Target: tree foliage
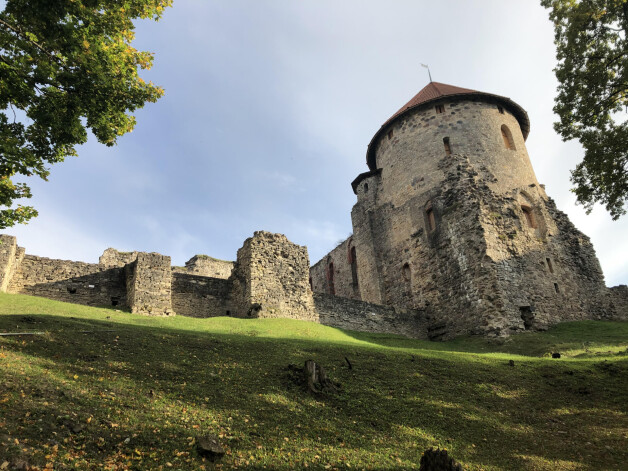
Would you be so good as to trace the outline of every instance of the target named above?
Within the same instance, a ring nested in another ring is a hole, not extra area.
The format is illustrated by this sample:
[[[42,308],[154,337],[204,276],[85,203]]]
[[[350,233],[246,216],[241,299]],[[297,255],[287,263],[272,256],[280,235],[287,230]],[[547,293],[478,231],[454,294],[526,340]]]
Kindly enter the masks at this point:
[[[154,102],[164,93],[161,88],[143,81],[138,71],[152,67],[152,53],[139,51],[131,46],[134,35],[133,20],[150,18],[157,20],[172,0],[8,0],[0,16],[0,206],[7,209],[0,209],[0,230],[38,215],[34,208],[17,204],[13,209],[14,200],[32,196],[26,183],[13,183],[16,176],[39,176],[45,180],[49,174],[48,165],[62,161],[65,157],[77,155],[76,146],[86,142],[88,128],[99,141],[109,146],[114,145],[118,137],[132,130],[136,119],[130,114],[148,102]]]
[[[628,123],[626,117],[628,105],[628,0],[541,0],[542,5],[550,10],[550,19],[554,22],[558,64],[555,71],[559,84],[554,110],[560,117],[554,128],[565,140],[578,139],[584,148],[585,156],[572,172],[571,180],[575,185],[574,191],[578,200],[589,213],[595,203],[602,203],[615,220],[626,213],[625,205],[628,198]]]

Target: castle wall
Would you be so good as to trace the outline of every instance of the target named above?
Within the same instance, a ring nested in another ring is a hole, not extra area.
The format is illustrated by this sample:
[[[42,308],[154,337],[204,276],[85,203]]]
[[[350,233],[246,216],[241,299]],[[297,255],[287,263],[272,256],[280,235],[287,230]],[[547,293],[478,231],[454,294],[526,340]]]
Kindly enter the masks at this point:
[[[126,277],[126,283],[127,305],[131,308],[131,312],[149,315],[169,315],[174,314],[172,307],[172,274],[170,257],[155,253],[147,253],[139,252],[136,260],[125,267]]]
[[[321,324],[345,329],[364,332],[397,334],[413,338],[427,338],[428,320],[424,311],[414,310],[396,309],[390,306],[383,306],[352,299],[334,296],[322,293],[314,293],[314,304]]]
[[[244,317],[286,317],[305,320],[317,320],[313,305],[312,292],[309,285],[309,260],[306,248],[292,243],[282,234],[275,234],[263,231],[256,231],[253,237],[247,239],[237,253],[237,260],[231,278],[233,284],[232,297],[233,315]]]
[[[179,315],[194,317],[210,317],[231,315],[229,302],[231,287],[231,282],[224,279],[180,273],[175,272],[172,276],[172,309]]]
[[[121,252],[116,249],[112,248],[107,248],[99,258],[99,264],[106,267],[111,268],[116,267],[120,268],[125,266],[135,261],[139,252],[135,251],[131,252]]]
[[[235,262],[216,259],[205,255],[196,255],[186,262],[184,267],[173,267],[173,272],[178,273],[184,273],[215,278],[228,279],[232,273]]]
[[[25,255],[8,286],[8,292],[39,296],[56,300],[92,306],[117,306],[121,308],[127,307],[126,300],[126,290],[124,270],[120,268],[107,268],[97,264],[52,259],[30,255]]]
[[[12,278],[16,268],[16,262],[17,248],[16,237],[2,234],[0,237],[0,292],[6,292],[10,281]]]
[[[357,255],[352,237],[349,237],[328,254],[310,268],[310,275],[312,292],[325,293],[352,299],[361,299],[359,289],[357,266],[358,268]]]
[[[607,293],[601,268],[589,239],[574,227],[565,214],[557,210],[552,200],[544,198],[544,193],[533,187],[524,188],[525,194],[505,201],[496,198],[485,207],[489,217],[484,220],[489,246],[488,256],[493,260],[498,274],[504,323],[512,330],[535,328],[544,328],[562,321],[606,318],[610,315],[605,299]],[[534,228],[527,220],[521,209],[522,204],[531,204],[534,212]]]
[[[608,289],[608,295],[609,307],[614,320],[621,320],[628,321],[628,286],[624,285],[619,285]]]

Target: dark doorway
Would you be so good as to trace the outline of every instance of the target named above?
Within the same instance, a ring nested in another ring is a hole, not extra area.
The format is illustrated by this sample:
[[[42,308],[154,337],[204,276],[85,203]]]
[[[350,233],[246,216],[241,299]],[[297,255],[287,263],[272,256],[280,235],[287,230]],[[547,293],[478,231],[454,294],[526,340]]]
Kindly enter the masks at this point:
[[[531,306],[521,306],[520,309],[521,317],[524,323],[524,326],[525,330],[529,330],[533,327],[534,323],[534,317],[535,317],[533,312]]]

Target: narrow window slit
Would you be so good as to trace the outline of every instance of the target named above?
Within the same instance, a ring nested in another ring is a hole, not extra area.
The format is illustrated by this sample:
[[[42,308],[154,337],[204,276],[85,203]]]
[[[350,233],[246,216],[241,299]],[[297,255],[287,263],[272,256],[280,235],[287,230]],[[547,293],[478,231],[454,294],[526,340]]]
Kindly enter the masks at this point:
[[[446,138],[443,138],[444,147],[445,149],[446,155],[451,155],[452,153],[451,148],[450,141],[449,137],[444,137]]]

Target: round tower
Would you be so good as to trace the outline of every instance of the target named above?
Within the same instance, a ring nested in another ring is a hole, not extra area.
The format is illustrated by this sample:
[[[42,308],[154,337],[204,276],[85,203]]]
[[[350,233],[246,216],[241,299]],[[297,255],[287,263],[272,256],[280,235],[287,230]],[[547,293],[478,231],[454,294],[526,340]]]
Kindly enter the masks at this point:
[[[509,98],[435,82],[431,82],[380,127],[369,144],[366,158],[369,171],[361,174],[351,183],[358,200],[352,211],[355,275],[361,299],[374,303],[427,310],[433,321],[430,338],[443,338],[471,332],[503,334],[512,331],[543,327],[562,320],[585,318],[601,314],[605,287],[600,267],[590,242],[555,206],[537,180],[524,144],[531,127],[524,109]],[[334,270],[340,269],[339,261],[334,261]]]
[[[352,184],[359,199],[372,199],[373,192],[368,189],[378,189],[378,201],[399,204],[427,188],[441,185],[445,177],[441,162],[444,156],[451,154],[465,155],[494,191],[505,194],[515,189],[538,184],[525,145],[530,128],[528,116],[524,109],[508,98],[435,82],[431,82],[381,126],[370,142],[367,152],[367,165],[371,171],[360,175]]]

